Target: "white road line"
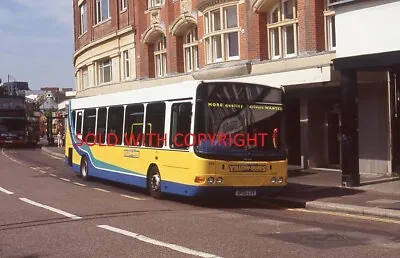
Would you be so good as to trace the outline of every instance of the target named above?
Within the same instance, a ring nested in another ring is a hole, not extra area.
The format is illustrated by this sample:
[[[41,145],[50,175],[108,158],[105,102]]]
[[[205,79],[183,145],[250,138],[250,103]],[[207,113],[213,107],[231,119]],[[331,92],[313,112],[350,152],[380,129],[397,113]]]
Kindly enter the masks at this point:
[[[82,218],[73,214],[68,213],[64,211],[58,209],[45,205],[35,202],[26,198],[19,198],[20,200],[25,202],[36,206],[39,207],[49,210],[64,216],[68,217],[72,219],[82,219]]]
[[[59,178],[64,181],[70,182],[70,180],[65,178]]]
[[[131,237],[150,244],[166,247],[173,250],[183,253],[201,257],[214,258],[222,258],[219,256],[194,250],[181,246],[160,241],[153,239],[134,233],[124,230],[107,225],[97,225],[98,227],[111,231],[127,236]]]
[[[44,174],[47,174],[47,172],[42,170],[37,170],[40,172]]]
[[[14,193],[5,189],[1,187],[0,186],[0,191],[6,194],[13,195],[11,194],[15,194]]]
[[[108,192],[111,192],[100,188],[92,188],[99,191],[110,193]]]
[[[64,160],[62,158],[51,155],[50,155],[52,158],[60,160]]]
[[[50,176],[57,177],[57,175],[51,173],[50,175],[49,173]]]
[[[73,182],[73,184],[80,186],[85,187],[86,185],[76,182]]]
[[[121,196],[132,199],[137,200],[147,200],[145,199],[144,199],[132,196],[121,194]]]

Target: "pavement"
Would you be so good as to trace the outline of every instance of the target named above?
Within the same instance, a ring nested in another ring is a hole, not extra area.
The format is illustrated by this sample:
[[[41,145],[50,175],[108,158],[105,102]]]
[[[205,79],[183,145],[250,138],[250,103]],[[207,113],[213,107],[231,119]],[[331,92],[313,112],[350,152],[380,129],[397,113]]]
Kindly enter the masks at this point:
[[[348,213],[353,214],[400,219],[400,178],[384,178],[377,177],[375,181],[371,176],[362,178],[361,186],[349,188],[341,187],[341,172],[336,170],[328,170],[309,169],[305,170],[289,170],[289,185],[287,190],[278,196],[273,198],[273,200],[286,203],[288,205],[315,210],[322,210]]]
[[[321,210],[339,212],[343,212],[353,214],[400,219],[400,178],[381,178],[369,176],[362,178],[362,186],[350,188],[341,187],[341,174],[340,170],[307,169],[307,170],[294,169],[289,171],[289,185],[287,190],[279,195],[272,198],[263,198],[269,201],[280,203],[299,208],[304,208],[312,210]],[[42,147],[42,150],[51,155],[62,158],[64,157],[64,148],[52,147]]]

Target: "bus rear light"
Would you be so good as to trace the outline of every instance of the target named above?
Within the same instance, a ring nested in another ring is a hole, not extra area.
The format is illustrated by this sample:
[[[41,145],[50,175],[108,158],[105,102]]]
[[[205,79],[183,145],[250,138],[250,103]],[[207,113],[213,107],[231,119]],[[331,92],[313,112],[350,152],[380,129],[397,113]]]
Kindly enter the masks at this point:
[[[218,177],[216,180],[217,185],[218,184],[222,184],[223,180],[223,178],[222,177]]]
[[[281,177],[280,176],[277,180],[278,185],[279,184],[282,184],[283,182],[283,178]]]
[[[194,182],[197,183],[201,183],[205,182],[205,178],[203,177],[195,177],[195,178]]]
[[[215,182],[214,178],[213,177],[209,177],[207,180],[207,183],[212,184]]]
[[[271,182],[272,184],[276,183],[276,178],[274,177],[271,178]]]

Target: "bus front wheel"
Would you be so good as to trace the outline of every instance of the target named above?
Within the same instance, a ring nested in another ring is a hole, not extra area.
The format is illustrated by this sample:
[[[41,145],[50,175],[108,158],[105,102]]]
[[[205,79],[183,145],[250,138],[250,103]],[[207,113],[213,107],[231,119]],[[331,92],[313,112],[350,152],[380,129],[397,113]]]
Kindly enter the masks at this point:
[[[156,167],[158,166],[152,166],[149,171],[147,181],[148,179],[148,187],[150,194],[153,198],[160,199],[162,194],[161,191],[161,176],[158,168]]]
[[[88,180],[88,162],[86,158],[87,157],[83,157],[81,161],[80,171],[79,176],[83,178],[81,179]]]

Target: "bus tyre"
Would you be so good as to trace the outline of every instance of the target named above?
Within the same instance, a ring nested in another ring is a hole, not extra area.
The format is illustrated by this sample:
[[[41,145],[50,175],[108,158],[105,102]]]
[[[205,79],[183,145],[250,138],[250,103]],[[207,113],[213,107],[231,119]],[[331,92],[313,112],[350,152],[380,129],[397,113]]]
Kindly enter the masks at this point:
[[[148,187],[150,194],[153,198],[160,199],[162,195],[161,188],[161,177],[158,167],[154,166],[152,167],[151,167],[149,172],[148,175]]]
[[[89,176],[88,175],[88,162],[86,157],[83,157],[81,161],[80,170],[79,176],[83,178],[84,180],[88,180]]]

